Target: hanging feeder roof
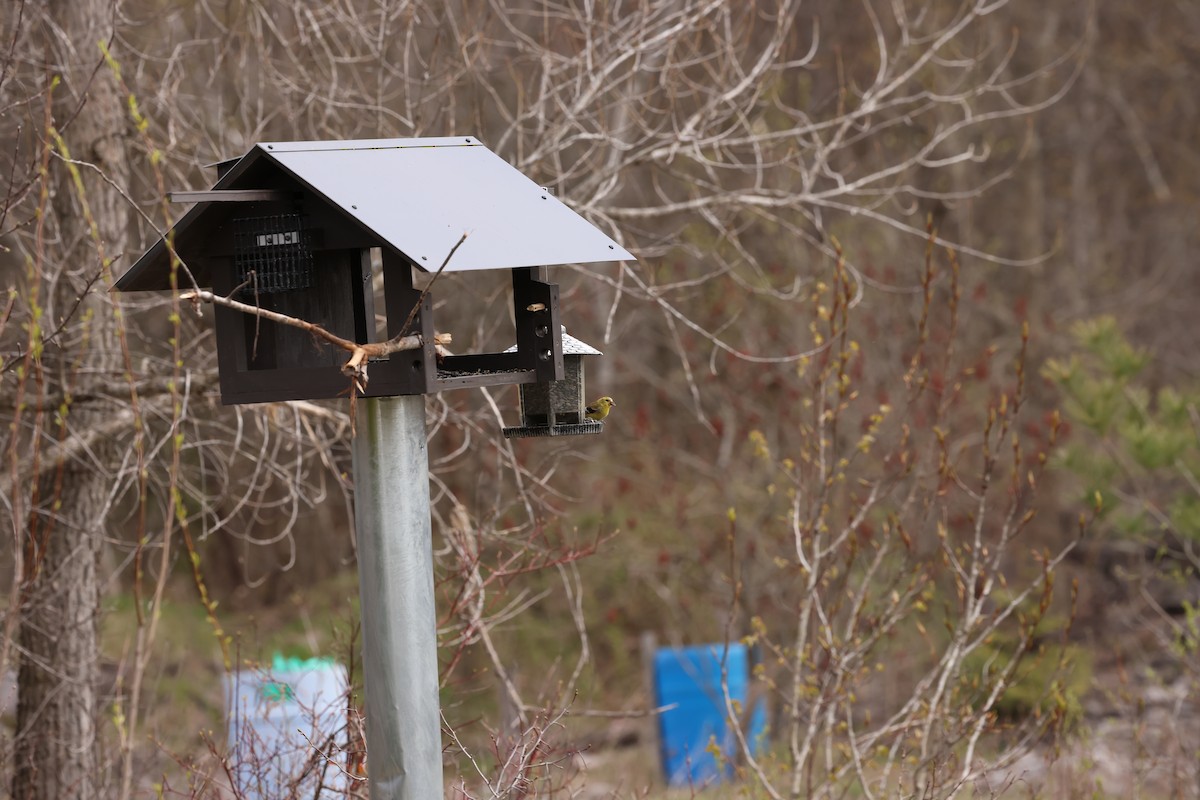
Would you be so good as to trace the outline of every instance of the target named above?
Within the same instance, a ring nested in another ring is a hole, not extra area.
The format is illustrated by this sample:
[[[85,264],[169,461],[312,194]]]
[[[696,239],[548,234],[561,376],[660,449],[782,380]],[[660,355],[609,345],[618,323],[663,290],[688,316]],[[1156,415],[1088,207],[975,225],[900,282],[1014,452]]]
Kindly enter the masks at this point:
[[[568,334],[564,325],[561,330],[562,351],[564,355],[603,355],[603,353],[590,345]],[[518,352],[518,346],[514,345],[503,351],[505,353],[514,353]]]
[[[435,272],[465,232],[467,237],[444,270],[448,272],[635,260],[627,250],[472,137],[259,143],[234,163],[220,162],[222,173],[209,196],[217,200],[221,190],[278,189],[280,172],[352,221],[377,245],[399,252],[425,271]],[[206,233],[230,218],[230,207],[248,204],[200,201],[172,227],[176,249],[185,260],[203,251]],[[165,242],[159,240],[116,282],[117,291],[170,289],[170,266]],[[200,269],[196,277],[203,283],[207,277]]]

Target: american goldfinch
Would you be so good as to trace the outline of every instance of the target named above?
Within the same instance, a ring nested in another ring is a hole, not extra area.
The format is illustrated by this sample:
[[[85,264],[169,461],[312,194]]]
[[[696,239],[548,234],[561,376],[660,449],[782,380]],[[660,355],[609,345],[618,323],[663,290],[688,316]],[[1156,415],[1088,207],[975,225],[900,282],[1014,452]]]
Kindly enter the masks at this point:
[[[599,421],[606,418],[612,408],[616,406],[615,402],[611,397],[603,396],[592,403],[586,406],[585,411],[586,418]]]

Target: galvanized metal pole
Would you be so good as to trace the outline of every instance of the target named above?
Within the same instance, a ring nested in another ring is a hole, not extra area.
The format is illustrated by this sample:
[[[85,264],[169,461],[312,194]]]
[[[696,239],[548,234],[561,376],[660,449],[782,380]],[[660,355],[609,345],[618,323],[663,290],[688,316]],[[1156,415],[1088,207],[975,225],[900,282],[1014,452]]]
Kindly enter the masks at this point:
[[[366,705],[367,763],[371,800],[435,800],[443,797],[440,713],[430,508],[424,396],[360,399],[353,457]]]

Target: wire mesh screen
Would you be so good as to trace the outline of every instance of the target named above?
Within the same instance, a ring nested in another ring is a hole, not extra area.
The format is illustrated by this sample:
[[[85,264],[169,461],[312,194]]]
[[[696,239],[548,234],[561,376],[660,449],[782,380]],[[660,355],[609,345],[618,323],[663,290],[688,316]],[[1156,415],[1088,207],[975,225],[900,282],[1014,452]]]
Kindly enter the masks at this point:
[[[234,241],[235,247],[235,264],[239,283],[248,283],[243,294],[274,293],[311,287],[313,283],[313,260],[309,233],[304,231],[300,214],[283,214],[270,216],[240,219],[235,221]]]

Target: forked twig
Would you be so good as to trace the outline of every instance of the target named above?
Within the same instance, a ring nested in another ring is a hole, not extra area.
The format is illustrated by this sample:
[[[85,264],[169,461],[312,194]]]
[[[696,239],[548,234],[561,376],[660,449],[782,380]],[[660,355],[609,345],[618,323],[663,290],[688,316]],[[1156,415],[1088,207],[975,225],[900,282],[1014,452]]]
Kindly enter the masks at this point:
[[[342,372],[353,379],[355,391],[362,392],[368,382],[367,366],[369,359],[382,357],[398,352],[420,349],[424,346],[423,338],[418,334],[405,334],[420,305],[419,301],[397,335],[383,342],[360,344],[339,336],[312,322],[235,300],[232,295],[236,293],[236,289],[228,296],[222,296],[208,290],[187,291],[180,295],[180,299],[219,305],[277,323],[299,328],[333,345],[350,353],[350,357],[341,368]],[[434,341],[435,350],[439,356],[449,355],[443,348],[452,342],[451,334],[435,334]],[[450,250],[434,276],[434,281],[439,276],[467,237],[465,232]],[[422,299],[429,290],[428,285],[422,294]]]

